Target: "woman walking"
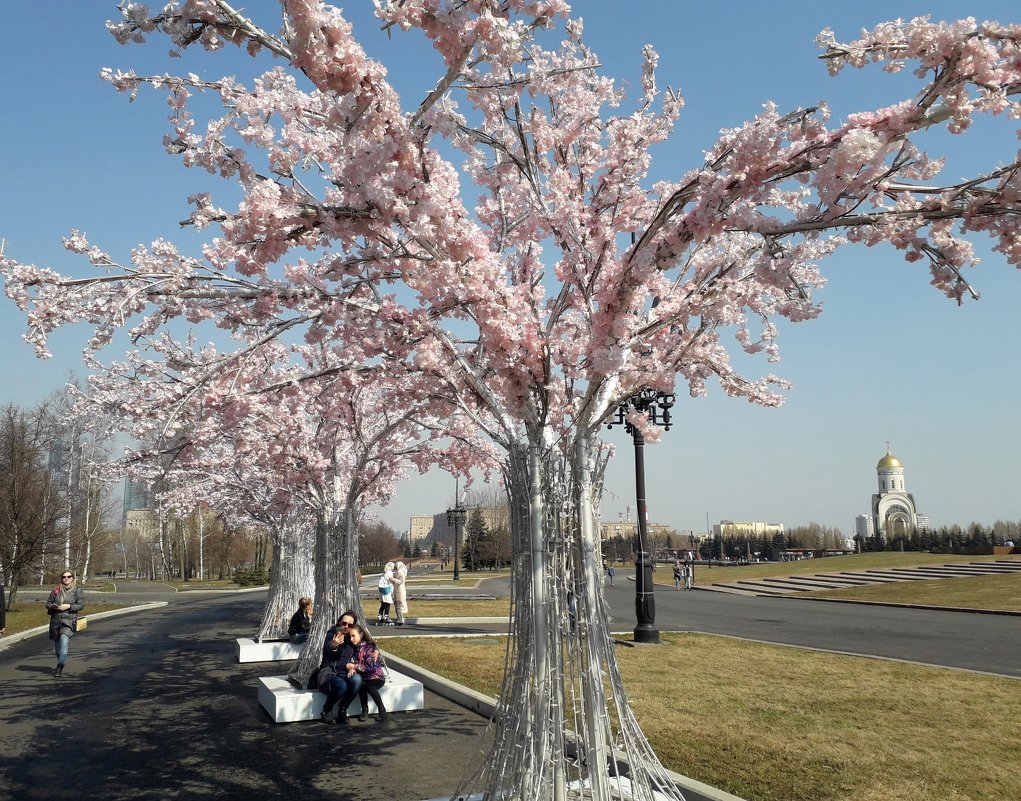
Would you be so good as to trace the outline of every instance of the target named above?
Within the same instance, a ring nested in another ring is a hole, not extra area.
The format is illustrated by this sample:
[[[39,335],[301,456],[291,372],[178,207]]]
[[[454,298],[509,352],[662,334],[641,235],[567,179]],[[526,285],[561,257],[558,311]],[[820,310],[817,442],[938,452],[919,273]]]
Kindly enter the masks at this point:
[[[57,664],[51,673],[55,677],[61,676],[67,659],[69,640],[74,634],[74,622],[85,605],[84,591],[76,582],[72,570],[64,570],[59,583],[51,592],[45,605],[50,616],[49,627],[49,637],[54,643]]]

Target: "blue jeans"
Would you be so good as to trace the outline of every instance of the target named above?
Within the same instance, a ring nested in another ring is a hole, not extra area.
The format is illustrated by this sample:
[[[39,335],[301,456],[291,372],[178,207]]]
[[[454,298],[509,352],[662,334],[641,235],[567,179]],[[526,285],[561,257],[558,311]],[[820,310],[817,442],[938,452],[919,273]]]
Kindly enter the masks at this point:
[[[323,709],[324,714],[328,714],[339,700],[338,715],[345,714],[350,703],[358,693],[362,682],[361,674],[355,673],[350,679],[345,675],[336,675],[329,681],[329,691]]]
[[[57,658],[58,665],[62,667],[65,663],[68,655],[68,647],[70,637],[66,634],[61,634],[54,642],[55,653]]]

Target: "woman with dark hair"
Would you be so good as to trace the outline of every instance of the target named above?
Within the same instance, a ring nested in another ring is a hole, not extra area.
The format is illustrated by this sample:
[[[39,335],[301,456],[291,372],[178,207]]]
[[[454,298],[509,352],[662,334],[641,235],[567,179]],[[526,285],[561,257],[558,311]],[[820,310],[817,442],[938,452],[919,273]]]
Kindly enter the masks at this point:
[[[319,690],[327,695],[321,715],[321,721],[330,722],[333,705],[338,704],[336,723],[343,724],[348,723],[347,708],[357,693],[361,682],[361,677],[354,669],[355,648],[349,636],[349,631],[356,623],[357,618],[353,611],[348,610],[343,613],[335,626],[327,632],[322,651],[323,657],[316,681]]]
[[[51,592],[46,602],[46,607],[50,616],[49,627],[49,637],[54,643],[57,664],[51,673],[55,677],[61,676],[67,659],[69,640],[75,634],[74,623],[80,611],[85,607],[84,591],[76,582],[73,572],[68,569],[62,572],[60,582]]]
[[[294,644],[302,644],[307,640],[309,632],[311,628],[312,608],[312,602],[311,598],[305,597],[299,598],[298,609],[292,617],[289,623],[288,633],[289,641]]]
[[[356,671],[361,677],[359,696],[361,708],[359,720],[364,721],[368,719],[368,696],[372,697],[378,711],[377,722],[382,723],[386,721],[388,716],[379,691],[385,685],[386,675],[381,654],[371,636],[364,627],[357,624],[349,628],[349,637],[355,648],[354,662]]]

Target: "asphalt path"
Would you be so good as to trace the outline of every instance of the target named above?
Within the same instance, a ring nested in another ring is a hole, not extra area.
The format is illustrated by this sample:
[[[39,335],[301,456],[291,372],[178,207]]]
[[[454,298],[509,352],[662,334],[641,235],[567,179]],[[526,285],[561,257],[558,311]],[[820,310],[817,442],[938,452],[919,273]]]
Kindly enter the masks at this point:
[[[656,627],[662,631],[695,631],[840,652],[881,657],[1021,678],[1021,617],[966,612],[837,603],[804,599],[738,595],[700,590],[675,592],[672,588],[656,586]],[[93,602],[140,603],[160,600],[175,604],[196,598],[197,592],[174,592],[172,587],[156,582],[118,582],[117,594],[89,593]],[[635,628],[634,582],[628,579],[629,570],[619,569],[613,587],[605,587],[614,631],[625,632]],[[484,593],[497,596],[509,595],[509,579],[504,577],[488,580],[463,577],[461,587],[444,586],[435,590],[447,595]],[[443,625],[442,632],[454,634],[508,630],[505,624],[467,624]],[[411,635],[437,631],[436,627],[412,625],[386,631],[387,635]],[[264,597],[264,590],[240,593],[258,604]],[[18,590],[24,601],[33,598],[32,591]],[[237,636],[250,636],[257,624]],[[412,600],[410,617],[416,616]]]
[[[1021,678],[1021,617],[939,610],[838,603],[801,599],[738,595],[699,590],[681,591],[656,586],[656,626],[660,629],[704,632],[784,644],[881,657],[979,671]],[[615,631],[622,622],[634,629],[634,582],[620,580],[623,571],[618,571],[615,586],[606,589]]]
[[[237,664],[233,639],[251,635],[260,622],[265,591],[180,592],[153,582],[119,582],[117,594],[88,593],[88,601],[127,603],[167,601],[169,606],[92,622],[87,632],[73,639],[65,677],[52,678],[53,650],[45,635],[35,635],[0,651],[0,783],[6,797],[27,801],[60,795],[88,799],[232,799],[250,795],[265,799],[357,799],[363,801],[449,797],[456,778],[471,766],[491,739],[485,720],[428,691],[425,711],[395,714],[388,724],[274,724],[257,702],[257,678],[280,670],[263,664]],[[853,605],[656,588],[658,629],[700,631],[786,644],[885,657],[1021,677],[1020,618],[933,610]],[[634,626],[634,584],[619,570],[615,587],[605,587],[615,631],[627,631]],[[464,633],[507,630],[505,623],[446,626],[410,625],[385,634]],[[444,593],[506,595],[507,579],[442,588]]]
[[[353,722],[347,726],[318,723],[274,724],[257,701],[257,677],[279,671],[278,665],[236,663],[234,638],[251,634],[260,622],[262,597],[259,593],[207,596],[180,593],[169,606],[91,622],[88,631],[73,638],[64,677],[52,678],[53,648],[45,634],[31,636],[0,651],[0,797],[25,801],[58,798],[140,801],[170,799],[273,799],[385,801],[449,797],[454,780],[476,761],[481,748],[490,743],[487,721],[427,691],[425,711],[396,713],[386,724]],[[150,593],[147,600],[162,600],[161,593]]]
[[[738,637],[766,642],[893,659],[1021,678],[1021,617],[957,611],[828,602],[819,600],[741,595],[701,590],[675,592],[672,587],[655,587],[656,627],[661,631],[692,631]],[[614,632],[632,631],[635,625],[635,585],[626,569],[617,569],[614,587],[605,587]],[[509,579],[500,578],[483,581],[478,590],[499,596],[509,594]]]

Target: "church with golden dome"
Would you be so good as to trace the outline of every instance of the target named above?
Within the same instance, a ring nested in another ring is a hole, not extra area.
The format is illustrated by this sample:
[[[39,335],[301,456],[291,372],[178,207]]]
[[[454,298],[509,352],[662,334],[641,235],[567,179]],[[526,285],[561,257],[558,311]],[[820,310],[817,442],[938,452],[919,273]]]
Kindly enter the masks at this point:
[[[906,490],[904,466],[900,460],[892,454],[888,442],[886,455],[881,458],[877,464],[878,492],[872,496],[872,523],[875,534],[887,540],[900,536],[904,537],[909,536],[918,528],[927,527],[927,518],[922,516],[923,526],[919,525],[920,521],[913,495]]]

